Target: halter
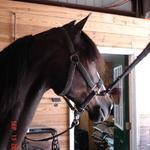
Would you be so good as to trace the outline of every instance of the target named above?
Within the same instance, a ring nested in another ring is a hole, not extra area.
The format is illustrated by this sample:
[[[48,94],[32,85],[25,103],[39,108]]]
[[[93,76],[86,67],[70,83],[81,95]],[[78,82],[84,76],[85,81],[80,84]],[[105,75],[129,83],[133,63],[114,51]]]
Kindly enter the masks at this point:
[[[85,68],[80,61],[79,56],[76,52],[75,48],[74,47],[70,37],[69,36],[67,32],[64,28],[61,28],[61,30],[65,36],[65,40],[68,45],[68,48],[70,52],[70,65],[68,75],[67,81],[63,91],[58,95],[63,96],[72,110],[76,110],[76,113],[81,114],[79,113],[83,112],[91,100],[94,96],[100,94],[100,90],[102,85],[103,85],[103,81],[100,77],[99,80],[97,83],[94,83],[88,72]],[[69,98],[66,96],[69,92],[71,88],[74,76],[75,76],[75,72],[76,70],[79,71],[79,72],[88,86],[89,86],[90,90],[90,92],[88,96],[87,96],[82,104],[78,105],[77,106],[76,103],[74,108],[69,101],[70,98]]]

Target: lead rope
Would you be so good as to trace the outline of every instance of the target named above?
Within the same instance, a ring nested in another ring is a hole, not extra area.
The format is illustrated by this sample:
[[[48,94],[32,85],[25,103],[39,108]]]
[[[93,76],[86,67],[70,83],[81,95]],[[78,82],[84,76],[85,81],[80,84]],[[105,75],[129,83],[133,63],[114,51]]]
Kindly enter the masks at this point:
[[[79,124],[80,113],[79,112],[75,110],[74,113],[75,113],[74,118],[72,122],[71,126],[62,132],[58,134],[54,135],[51,136],[46,138],[40,139],[31,139],[25,136],[25,140],[26,139],[30,141],[36,142],[45,141],[52,140],[63,134],[67,132]]]
[[[116,86],[120,80],[126,77],[137,64],[145,57],[150,53],[150,42],[146,47],[137,57],[125,70],[119,77],[118,75],[118,78],[111,84],[105,89],[107,90],[101,91],[99,95],[103,95],[102,96],[108,93],[115,87],[116,87]]]

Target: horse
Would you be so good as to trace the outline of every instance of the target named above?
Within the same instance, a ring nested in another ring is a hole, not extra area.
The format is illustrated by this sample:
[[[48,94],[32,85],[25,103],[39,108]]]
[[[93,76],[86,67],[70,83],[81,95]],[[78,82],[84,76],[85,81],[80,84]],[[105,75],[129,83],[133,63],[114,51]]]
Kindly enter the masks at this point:
[[[44,93],[49,89],[53,89],[56,94],[65,96],[72,100],[77,105],[81,105],[90,92],[92,88],[89,82],[84,79],[87,78],[93,83],[97,85],[98,81],[102,81],[101,77],[104,70],[104,62],[95,44],[86,33],[82,31],[83,28],[89,16],[88,16],[76,23],[75,20],[68,23],[60,27],[56,27],[34,35],[28,35],[18,39],[8,46],[2,51],[0,53],[0,70],[1,68],[0,77],[0,150],[20,149],[23,140],[29,125],[34,115],[36,109]],[[93,96],[91,101],[87,104],[86,110],[88,113],[91,120],[95,122],[107,120],[112,107],[112,100],[109,94],[104,95],[97,95]],[[70,66],[77,66],[77,62],[81,64],[81,68],[88,74],[87,77],[83,76],[82,69],[74,67],[71,68]],[[99,89],[101,91],[105,89],[104,83],[101,83]]]

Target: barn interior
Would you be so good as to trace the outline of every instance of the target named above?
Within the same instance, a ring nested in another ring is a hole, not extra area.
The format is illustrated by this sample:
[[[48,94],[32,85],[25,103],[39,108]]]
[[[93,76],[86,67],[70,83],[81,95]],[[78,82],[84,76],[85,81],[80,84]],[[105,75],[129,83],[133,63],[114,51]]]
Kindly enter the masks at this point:
[[[73,20],[79,20],[91,13],[91,14],[83,30],[95,42],[98,49],[104,59],[107,66],[103,80],[106,86],[108,86],[131,63],[146,46],[150,41],[150,0],[84,0],[2,0],[0,7],[0,52],[8,45],[17,39],[23,36],[33,34],[33,35],[46,30],[63,25],[64,24]],[[59,145],[61,150],[97,150],[101,148],[101,146],[108,146],[106,142],[100,139],[108,132],[112,145],[109,147],[115,150],[146,150],[150,149],[150,119],[148,86],[150,73],[148,68],[150,63],[150,55],[145,59],[123,80],[118,85],[121,90],[121,95],[119,100],[119,104],[115,104],[111,114],[107,121],[99,124],[95,124],[90,121],[87,113],[82,114],[79,126],[64,134],[58,137]],[[49,137],[51,130],[49,129],[55,129],[57,133],[59,133],[67,129],[70,125],[74,116],[63,97],[56,95],[52,89],[50,89],[44,94],[36,111],[27,133],[27,136],[34,139]],[[39,142],[41,149],[48,150],[51,144],[51,140],[43,143]],[[36,142],[31,142],[33,146],[37,146]],[[105,132],[103,135],[97,128]],[[94,136],[98,136],[98,138],[94,138]]]

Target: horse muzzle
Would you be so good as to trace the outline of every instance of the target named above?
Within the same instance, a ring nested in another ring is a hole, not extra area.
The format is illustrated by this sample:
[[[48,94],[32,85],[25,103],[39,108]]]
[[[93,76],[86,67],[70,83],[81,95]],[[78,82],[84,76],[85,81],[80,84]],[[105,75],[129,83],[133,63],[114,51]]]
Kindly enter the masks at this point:
[[[109,117],[113,107],[113,105],[114,104],[110,103],[108,104],[106,105],[108,106],[103,106],[97,105],[91,109],[88,107],[88,111],[87,109],[89,116],[89,117],[92,121],[97,123],[98,122],[102,122],[108,119],[108,117]]]

